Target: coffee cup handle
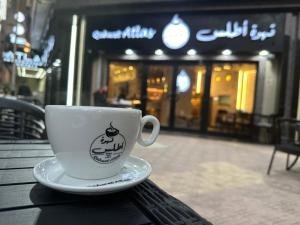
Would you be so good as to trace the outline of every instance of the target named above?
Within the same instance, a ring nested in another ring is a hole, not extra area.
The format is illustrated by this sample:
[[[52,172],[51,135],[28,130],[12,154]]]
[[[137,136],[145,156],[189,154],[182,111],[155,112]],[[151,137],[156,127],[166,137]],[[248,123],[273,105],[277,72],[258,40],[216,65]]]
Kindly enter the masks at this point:
[[[140,130],[138,136],[137,142],[141,145],[145,147],[153,144],[156,140],[158,136],[160,129],[160,125],[159,121],[156,117],[149,115],[147,115],[143,117],[141,121],[141,125]],[[149,138],[145,140],[142,137],[142,133],[144,126],[147,122],[152,123],[153,127],[152,133],[151,134]]]

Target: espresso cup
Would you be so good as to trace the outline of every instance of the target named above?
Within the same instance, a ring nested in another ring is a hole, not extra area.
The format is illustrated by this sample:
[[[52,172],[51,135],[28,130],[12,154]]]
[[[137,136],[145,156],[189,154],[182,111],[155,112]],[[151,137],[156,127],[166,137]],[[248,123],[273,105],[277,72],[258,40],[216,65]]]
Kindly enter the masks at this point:
[[[128,157],[136,142],[143,146],[148,146],[154,143],[159,133],[160,127],[158,119],[149,115],[142,117],[142,111],[135,109],[114,108],[106,107],[74,106],[48,105],[46,108],[46,127],[49,141],[58,160],[64,169],[67,175],[82,179],[100,179],[110,177],[118,174]],[[142,129],[146,123],[152,123],[153,129],[149,137],[145,141],[142,137]]]

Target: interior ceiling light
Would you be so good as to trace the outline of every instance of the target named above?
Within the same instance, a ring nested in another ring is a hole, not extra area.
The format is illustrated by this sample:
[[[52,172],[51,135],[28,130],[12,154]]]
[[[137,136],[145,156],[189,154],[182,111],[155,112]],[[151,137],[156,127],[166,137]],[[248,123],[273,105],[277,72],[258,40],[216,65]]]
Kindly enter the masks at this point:
[[[218,66],[216,66],[215,68],[214,66],[214,71],[217,72],[218,72],[222,71],[222,67]]]
[[[227,64],[223,66],[223,69],[226,70],[231,70],[231,66]]]

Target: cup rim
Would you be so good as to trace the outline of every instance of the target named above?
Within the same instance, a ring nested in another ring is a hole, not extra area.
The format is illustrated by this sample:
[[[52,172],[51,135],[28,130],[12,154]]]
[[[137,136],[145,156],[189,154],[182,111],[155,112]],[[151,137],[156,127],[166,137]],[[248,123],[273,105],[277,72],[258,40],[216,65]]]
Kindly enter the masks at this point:
[[[137,109],[130,108],[126,108],[110,107],[91,106],[76,106],[58,105],[47,105],[46,104],[45,109],[50,108],[68,109],[76,109],[89,110],[87,109],[96,110],[114,111],[136,112],[140,112],[141,114],[141,110]]]

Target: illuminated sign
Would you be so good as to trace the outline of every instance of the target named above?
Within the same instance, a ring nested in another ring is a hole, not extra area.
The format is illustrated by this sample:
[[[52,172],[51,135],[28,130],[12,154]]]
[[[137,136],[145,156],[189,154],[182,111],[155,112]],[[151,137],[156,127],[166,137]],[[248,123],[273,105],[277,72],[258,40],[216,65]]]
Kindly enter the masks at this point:
[[[0,21],[2,20],[6,20],[7,12],[7,0],[0,0]]]
[[[273,23],[269,25],[269,30],[267,31],[259,31],[258,28],[258,24],[253,24],[251,25],[251,29],[249,29],[249,21],[247,20],[242,20],[244,21],[240,24],[239,22],[235,21],[236,22],[228,21],[226,24],[226,28],[225,30],[221,29],[202,29],[198,31],[196,35],[196,39],[199,41],[207,42],[216,40],[218,38],[227,38],[246,37],[250,37],[251,40],[256,41],[263,41],[276,35],[276,25],[277,24]]]
[[[186,71],[185,70],[181,70],[179,74],[178,73],[176,82],[177,90],[180,92],[185,92],[190,88],[191,82],[190,78]]]
[[[124,29],[112,30],[105,30],[107,29],[99,30],[95,30],[92,32],[92,36],[95,40],[106,39],[152,39],[156,33],[156,30],[153,28],[142,27],[141,25],[137,25],[133,26],[128,26]]]
[[[3,61],[5,62],[9,62],[13,63],[15,60],[15,64],[20,67],[35,68],[43,66],[47,65],[45,64],[47,63],[42,61],[40,56],[36,55],[34,55],[31,59],[26,53],[18,51],[14,53],[11,51],[5,51],[7,52],[3,52]]]
[[[284,48],[284,29],[285,13],[237,14],[197,14],[191,13],[181,14],[158,14],[146,14],[137,16],[136,14],[111,17],[112,16],[103,16],[99,17],[91,16],[87,16],[87,31],[88,35],[86,43],[89,49],[97,49],[112,55],[119,54],[123,55],[126,49],[130,49],[137,55],[153,55],[156,49],[160,49],[167,54],[179,55],[186,54],[189,49],[194,49],[200,53],[212,52],[215,53],[225,49],[229,48],[234,52],[257,52],[263,49],[273,52],[281,52]]]
[[[173,49],[178,49],[183,47],[188,41],[190,37],[190,32],[189,28],[185,22],[176,14],[172,19],[170,23],[165,27],[162,33],[162,38],[163,42],[168,48]]]
[[[29,56],[25,53],[20,51],[16,51],[15,54],[11,51],[7,51],[2,53],[3,61],[6,62],[14,63],[17,65],[15,66],[30,68],[36,68],[44,66],[48,65],[47,64],[50,52],[53,50],[54,44],[55,41],[54,36],[50,36],[47,42],[47,45],[43,52],[42,56],[37,55]]]

